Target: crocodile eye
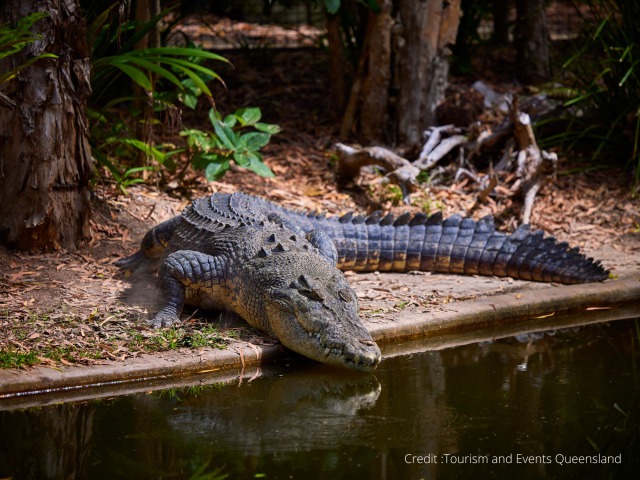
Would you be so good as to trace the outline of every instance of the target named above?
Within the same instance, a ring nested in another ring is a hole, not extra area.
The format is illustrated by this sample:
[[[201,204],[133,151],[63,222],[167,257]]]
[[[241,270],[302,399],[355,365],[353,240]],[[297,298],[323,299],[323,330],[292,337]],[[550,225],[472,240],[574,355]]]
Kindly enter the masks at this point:
[[[298,290],[300,294],[312,300],[319,301],[324,301],[324,297],[322,296],[320,292],[314,289],[308,289],[302,288]]]

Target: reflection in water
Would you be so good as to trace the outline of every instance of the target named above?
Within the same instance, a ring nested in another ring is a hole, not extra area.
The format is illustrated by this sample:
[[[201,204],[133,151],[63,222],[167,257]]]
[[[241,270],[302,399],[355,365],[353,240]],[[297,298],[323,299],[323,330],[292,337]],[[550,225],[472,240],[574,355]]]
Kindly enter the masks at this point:
[[[0,478],[215,478],[220,471],[234,478],[254,478],[257,473],[270,478],[464,478],[471,477],[566,478],[584,474],[620,477],[640,468],[640,368],[636,323],[623,321],[581,329],[396,357],[384,361],[375,374],[355,374],[313,364],[283,367],[277,374],[234,385],[181,389],[86,403],[0,413]],[[559,464],[574,456],[592,456],[599,453],[620,459],[621,465]]]
[[[336,371],[317,364],[308,369],[272,378],[267,381],[255,381],[240,388],[227,388],[223,395],[198,396],[183,401],[167,421],[167,425],[174,435],[184,439],[196,438],[215,446],[250,456],[257,456],[279,452],[309,451],[335,444],[337,440],[356,443],[359,436],[365,433],[368,426],[365,417],[357,414],[372,408],[380,395],[381,387],[374,375]]]

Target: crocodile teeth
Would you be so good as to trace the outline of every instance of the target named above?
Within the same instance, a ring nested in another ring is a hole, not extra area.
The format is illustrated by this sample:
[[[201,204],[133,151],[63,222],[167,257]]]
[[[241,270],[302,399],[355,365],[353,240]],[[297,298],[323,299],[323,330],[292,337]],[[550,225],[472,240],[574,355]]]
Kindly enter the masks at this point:
[[[328,348],[325,348],[324,352],[325,356],[328,356],[331,350],[327,347]]]

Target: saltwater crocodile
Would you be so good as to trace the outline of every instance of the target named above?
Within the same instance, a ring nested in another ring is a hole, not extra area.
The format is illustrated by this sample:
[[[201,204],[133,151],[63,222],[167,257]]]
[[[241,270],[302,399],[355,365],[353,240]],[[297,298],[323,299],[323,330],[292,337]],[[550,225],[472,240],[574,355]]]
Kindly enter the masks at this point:
[[[357,298],[341,270],[369,271],[422,271],[503,276],[545,282],[578,283],[601,281],[609,276],[601,264],[565,244],[523,225],[510,235],[497,232],[491,216],[476,221],[455,215],[444,220],[441,213],[428,216],[422,213],[393,216],[376,212],[368,216],[349,214],[338,217],[289,210],[257,197],[237,194],[217,194],[196,200],[178,216],[164,222],[147,232],[137,253],[120,261],[119,266],[130,269],[150,260],[161,259],[158,281],[162,299],[160,309],[150,322],[157,328],[177,323],[185,303],[194,306],[234,311],[251,325],[275,337],[285,346],[301,354],[321,362],[362,370],[373,370],[381,360],[380,350],[359,318]]]

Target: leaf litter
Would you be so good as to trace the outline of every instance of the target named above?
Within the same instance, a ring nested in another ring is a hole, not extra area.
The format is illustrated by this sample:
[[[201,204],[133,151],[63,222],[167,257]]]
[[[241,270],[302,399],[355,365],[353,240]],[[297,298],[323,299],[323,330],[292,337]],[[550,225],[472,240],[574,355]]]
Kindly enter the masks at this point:
[[[129,283],[113,264],[117,260],[134,252],[147,229],[179,213],[192,199],[216,192],[243,192],[258,195],[288,207],[340,214],[353,210],[368,213],[380,209],[399,214],[405,211],[433,213],[440,210],[446,215],[468,211],[481,191],[475,182],[450,175],[446,183],[426,183],[412,197],[411,205],[404,205],[394,186],[383,183],[381,175],[371,170],[345,186],[335,178],[332,147],[338,140],[339,122],[331,119],[320,62],[295,62],[300,68],[289,68],[291,53],[285,60],[269,59],[275,76],[242,66],[242,59],[234,60],[237,69],[222,73],[230,88],[216,93],[218,106],[259,105],[264,117],[284,128],[264,150],[265,161],[276,174],[276,178],[262,178],[235,167],[222,181],[208,182],[199,174],[187,169],[187,176],[163,191],[142,185],[131,186],[127,196],[119,195],[114,183],[104,176],[93,191],[92,240],[78,252],[27,253],[11,251],[0,245],[0,364],[6,367],[89,365],[132,358],[142,354],[178,349],[223,348],[239,338],[258,344],[273,342],[247,327],[229,327],[217,321],[219,315],[197,311],[190,320],[172,329],[154,330],[147,326],[150,305],[130,305],[124,294]],[[640,210],[623,171],[605,170],[559,176],[556,182],[542,187],[533,210],[532,224],[600,259],[618,275],[637,274],[640,255]],[[524,282],[478,278],[462,280],[455,276],[423,274],[370,274],[348,275],[360,298],[362,316],[369,322],[387,321],[400,311],[404,313],[434,311],[448,303],[523,288]],[[491,213],[500,229],[514,230],[522,201],[500,183],[489,198],[472,210],[474,219]],[[568,162],[560,158],[560,168]]]

